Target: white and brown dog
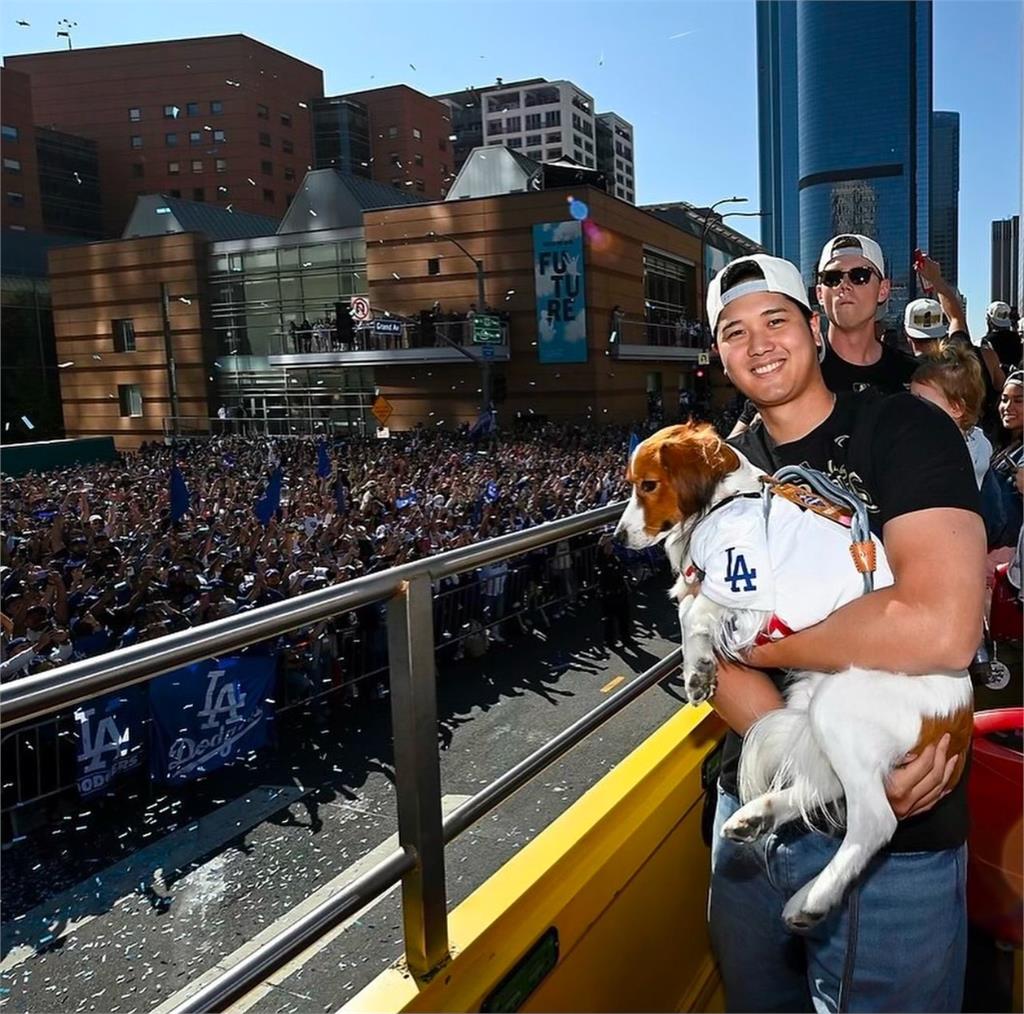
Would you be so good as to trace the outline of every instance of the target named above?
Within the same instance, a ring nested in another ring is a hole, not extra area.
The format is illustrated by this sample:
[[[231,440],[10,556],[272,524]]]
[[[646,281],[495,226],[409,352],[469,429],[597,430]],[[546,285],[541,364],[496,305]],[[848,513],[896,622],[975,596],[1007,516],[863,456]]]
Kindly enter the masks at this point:
[[[633,490],[614,537],[635,550],[663,541],[677,578],[671,593],[679,605],[685,694],[693,704],[707,699],[715,693],[716,657],[742,659],[742,653],[764,638],[776,638],[809,627],[863,593],[863,579],[851,554],[851,535],[842,523],[774,494],[766,513],[762,498],[765,476],[707,426],[688,424],[663,428],[636,447],[626,473]],[[889,841],[898,824],[885,794],[885,778],[908,752],[915,752],[951,733],[950,753],[960,755],[949,786],[960,778],[972,729],[972,689],[965,672],[910,676],[853,668],[839,674],[796,673],[786,691],[786,707],[763,716],[746,734],[738,779],[742,806],[725,825],[722,833],[735,841],[749,842],[794,819],[822,819],[835,825],[842,819],[844,798],[846,835],[828,866],[789,900],[782,916],[793,929],[810,928],[835,906],[874,854]],[[876,588],[894,582],[881,543],[874,538],[867,551],[875,556]]]

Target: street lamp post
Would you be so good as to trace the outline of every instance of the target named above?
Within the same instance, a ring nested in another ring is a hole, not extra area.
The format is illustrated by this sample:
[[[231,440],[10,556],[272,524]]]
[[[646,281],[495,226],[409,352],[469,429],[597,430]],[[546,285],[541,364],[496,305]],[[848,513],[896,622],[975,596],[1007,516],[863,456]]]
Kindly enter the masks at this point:
[[[712,216],[716,208],[723,204],[734,203],[746,203],[748,199],[744,197],[733,196],[721,199],[712,204],[707,210],[704,216],[700,244],[700,282],[699,286],[700,300],[700,308],[701,317],[708,326],[708,321],[706,313],[706,238]]]
[[[460,241],[449,235],[432,231],[427,236],[436,240],[443,239],[453,243],[469,259],[474,263],[476,271],[477,295],[477,314],[482,313],[486,305],[483,261],[473,255],[462,245]],[[491,365],[490,360],[481,354],[479,361],[481,369],[481,383],[482,405],[483,411],[489,411],[491,407],[492,390],[491,377]]]

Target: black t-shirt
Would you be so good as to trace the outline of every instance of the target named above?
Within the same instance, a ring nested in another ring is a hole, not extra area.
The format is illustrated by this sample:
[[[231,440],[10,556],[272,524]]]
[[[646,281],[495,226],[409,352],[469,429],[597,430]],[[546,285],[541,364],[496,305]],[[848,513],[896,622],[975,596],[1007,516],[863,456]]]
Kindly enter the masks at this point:
[[[993,328],[984,336],[983,341],[987,341],[995,351],[1001,364],[1007,372],[1021,369],[1022,343],[1020,334],[1010,329],[1001,329]]]
[[[888,394],[906,390],[917,367],[917,363],[914,357],[889,345],[881,344],[881,356],[876,362],[868,365],[852,364],[841,358],[826,340],[824,358],[821,364],[822,375],[828,389],[836,393],[871,389]]]
[[[776,446],[760,421],[730,442],[756,466],[772,473],[786,465],[802,464],[819,470],[857,494],[868,507],[871,529],[880,538],[885,522],[905,514],[936,507],[954,507],[980,513],[980,498],[965,441],[953,422],[938,408],[906,393],[887,396],[869,392],[839,394],[832,414],[808,435],[797,441]],[[893,852],[932,851],[955,847],[967,839],[966,772],[955,789],[929,812],[900,822],[890,847]],[[720,778],[723,788],[736,795],[736,776],[743,740],[730,730],[725,741]],[[768,673],[781,689],[784,673]]]
[[[898,393],[907,390],[918,364],[914,357],[900,350],[881,343],[881,357],[874,363],[867,365],[852,364],[841,358],[826,341],[824,358],[821,363],[822,375],[827,388],[835,393],[874,390],[885,394]],[[739,421],[749,426],[757,414],[757,407],[748,399],[739,417]]]

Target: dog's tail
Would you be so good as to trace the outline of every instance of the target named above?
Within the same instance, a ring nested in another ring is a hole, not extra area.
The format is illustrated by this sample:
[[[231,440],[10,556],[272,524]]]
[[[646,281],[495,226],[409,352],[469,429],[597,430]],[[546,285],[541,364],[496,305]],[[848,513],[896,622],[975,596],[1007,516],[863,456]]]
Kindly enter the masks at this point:
[[[795,790],[795,802],[806,824],[817,817],[834,826],[839,826],[839,804],[843,797],[842,787],[827,758],[814,736],[806,709],[788,707],[769,712],[757,721],[745,735],[740,763],[738,783],[741,800],[745,803],[763,794],[788,789]]]

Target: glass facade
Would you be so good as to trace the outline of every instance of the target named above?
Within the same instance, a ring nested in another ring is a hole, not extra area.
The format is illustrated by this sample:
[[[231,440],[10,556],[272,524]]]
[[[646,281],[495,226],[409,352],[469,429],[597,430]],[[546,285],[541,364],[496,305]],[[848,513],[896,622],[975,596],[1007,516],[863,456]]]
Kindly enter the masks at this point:
[[[330,97],[315,100],[312,104],[314,143],[314,169],[333,168],[346,173],[368,178],[372,178],[369,115],[365,105],[352,99],[339,97]]]
[[[306,321],[312,323],[335,318],[335,304],[367,292],[365,241],[361,238],[341,238],[331,241],[309,238],[307,244],[230,252],[212,247],[209,280],[216,356],[231,356],[248,368],[266,368],[268,356],[295,353],[292,332]]]
[[[929,254],[942,265],[944,277],[954,285],[958,285],[958,209],[960,120],[957,112],[933,112],[932,117],[931,140],[931,185],[929,221],[930,239]]]
[[[925,2],[864,2],[852,4],[811,1],[796,5],[798,68],[798,85],[800,262],[806,283],[813,286],[819,252],[831,235],[857,231],[873,236],[882,246],[894,287],[887,314],[892,322],[900,318],[906,301],[916,297],[916,278],[911,266],[914,247],[929,248],[932,4]]]
[[[768,252],[799,264],[800,257],[798,180],[799,176],[799,152],[797,130],[797,105],[796,4],[786,0],[761,0],[756,6],[758,78],[759,180],[760,209],[765,213],[761,223],[761,243]]]

